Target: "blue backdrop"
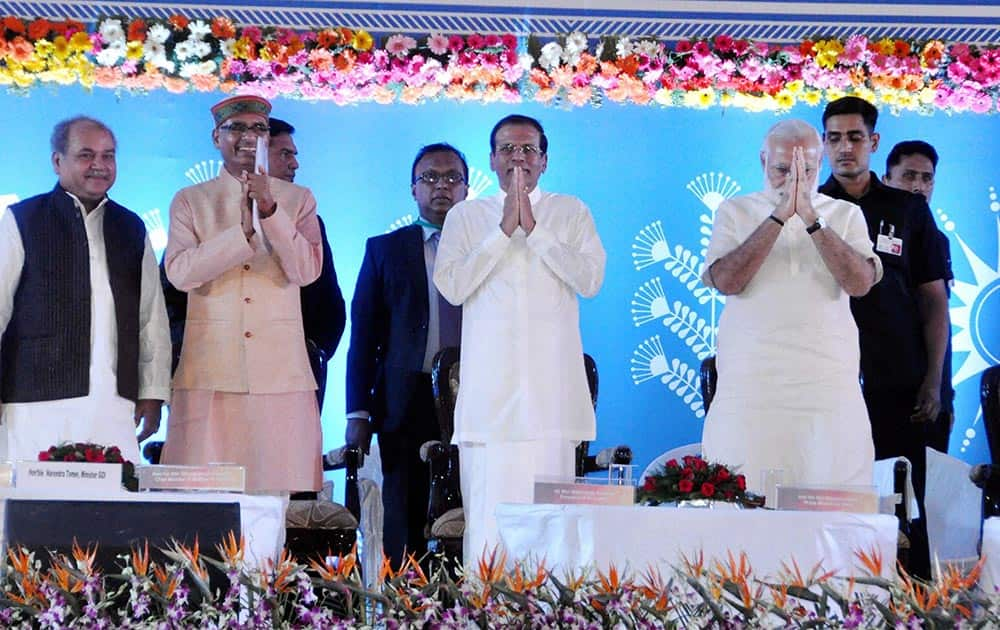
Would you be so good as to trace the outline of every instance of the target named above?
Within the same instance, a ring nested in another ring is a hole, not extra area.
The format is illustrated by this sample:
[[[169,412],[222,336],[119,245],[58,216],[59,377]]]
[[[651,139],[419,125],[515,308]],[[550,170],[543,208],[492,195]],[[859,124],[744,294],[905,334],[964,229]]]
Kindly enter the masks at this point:
[[[550,139],[549,166],[541,187],[580,196],[591,208],[608,254],[606,280],[598,297],[581,302],[584,347],[598,362],[601,380],[597,444],[630,443],[641,467],[667,448],[700,440],[703,412],[696,379],[699,360],[714,350],[714,332],[723,301],[700,285],[697,278],[716,206],[726,197],[759,189],[763,180],[757,154],[763,135],[776,116],[715,109],[703,111],[613,105],[573,111],[539,106],[462,105],[444,101],[419,107],[366,105],[350,107],[282,100],[275,102],[274,114],[295,124],[301,165],[297,182],[313,189],[328,230],[344,296],[350,302],[366,238],[413,220],[417,213],[409,188],[409,170],[414,153],[423,144],[445,140],[465,151],[472,171],[472,194],[496,193],[498,184],[489,169],[488,132],[498,118],[515,111],[540,118]],[[883,143],[872,164],[881,175],[887,150],[898,140],[920,138],[935,144],[941,155],[933,206],[939,225],[951,239],[956,282],[951,300],[957,411],[951,452],[972,463],[989,460],[978,402],[979,372],[1000,360],[1000,201],[997,196],[1000,118],[970,115],[884,115],[879,125]],[[36,194],[55,184],[47,141],[54,122],[82,112],[105,120],[119,136],[118,179],[111,196],[145,216],[157,249],[163,251],[170,199],[178,189],[216,173],[219,155],[212,145],[209,108],[219,95],[156,93],[150,96],[117,95],[107,90],[37,89],[30,96],[0,95],[0,110],[8,124],[5,166],[0,172],[0,203]],[[323,422],[325,446],[332,448],[343,442],[343,387],[349,328],[332,363]],[[800,106],[792,114],[818,124],[822,109]]]

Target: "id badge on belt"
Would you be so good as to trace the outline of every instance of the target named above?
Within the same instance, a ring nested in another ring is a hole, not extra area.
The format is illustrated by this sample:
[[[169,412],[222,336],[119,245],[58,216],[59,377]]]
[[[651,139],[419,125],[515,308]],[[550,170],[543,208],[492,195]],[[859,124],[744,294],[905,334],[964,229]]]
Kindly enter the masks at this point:
[[[897,256],[901,256],[903,247],[903,240],[894,236],[895,226],[891,224],[886,225],[884,221],[880,221],[879,230],[875,248],[877,252],[885,253]]]

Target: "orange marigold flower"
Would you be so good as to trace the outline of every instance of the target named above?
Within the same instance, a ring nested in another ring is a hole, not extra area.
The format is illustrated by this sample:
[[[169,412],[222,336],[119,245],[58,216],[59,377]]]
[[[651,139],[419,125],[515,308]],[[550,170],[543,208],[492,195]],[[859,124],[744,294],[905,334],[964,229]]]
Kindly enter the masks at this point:
[[[189,19],[184,16],[180,14],[175,14],[170,16],[168,20],[171,26],[176,30],[181,30],[186,29],[189,23]]]
[[[814,56],[814,42],[807,39],[801,43],[799,47],[800,53],[804,56]]]
[[[18,18],[11,16],[6,16],[3,20],[3,26],[5,30],[10,31],[16,34],[24,34],[25,30],[24,23]]]
[[[911,47],[907,41],[901,40],[896,40],[895,45],[895,56],[902,58],[911,55]]]
[[[354,36],[354,32],[352,29],[345,27],[341,27],[337,29],[340,34],[341,39],[341,43],[346,44],[350,44],[353,40]]]
[[[147,30],[148,28],[146,22],[140,18],[136,18],[129,23],[127,34],[127,40],[132,41],[145,42]]]
[[[43,39],[47,37],[52,28],[52,23],[43,18],[38,18],[29,23],[27,31],[29,38],[33,40]]]
[[[921,54],[921,64],[925,67],[932,69],[936,68],[943,57],[944,51],[944,44],[940,41],[933,41],[926,44]]]
[[[229,39],[235,37],[236,31],[235,26],[229,18],[220,16],[213,19],[211,23],[211,29],[212,35],[219,39]]]
[[[630,76],[635,76],[638,71],[640,65],[640,61],[637,55],[633,54],[619,60],[619,67],[622,72]]]
[[[347,72],[354,66],[354,56],[347,51],[346,52],[334,56],[332,60],[334,67],[341,72]]]

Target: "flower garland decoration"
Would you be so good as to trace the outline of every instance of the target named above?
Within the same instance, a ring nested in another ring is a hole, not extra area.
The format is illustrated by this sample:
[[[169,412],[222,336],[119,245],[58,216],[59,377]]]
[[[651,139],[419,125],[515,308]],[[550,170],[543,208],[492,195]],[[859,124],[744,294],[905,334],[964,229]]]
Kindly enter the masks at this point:
[[[707,462],[699,456],[688,455],[683,457],[681,461],[674,459],[667,461],[659,471],[645,477],[637,493],[637,501],[655,504],[688,500],[709,500],[731,502],[743,502],[747,500],[746,483],[744,475],[736,473],[723,464]]]
[[[90,32],[82,22],[5,17],[0,25],[0,84],[14,90],[27,90],[40,84],[76,84],[142,93],[154,90],[241,93],[330,101],[342,105],[364,102],[417,104],[445,98],[461,102],[535,102],[574,107],[610,102],[704,109],[717,106],[783,113],[801,102],[812,106],[850,94],[898,111],[996,113],[1000,94],[1000,48],[863,36],[806,40],[797,45],[778,45],[720,35],[707,39],[682,40],[671,46],[653,37],[605,37],[595,40],[578,31],[544,43],[536,37],[510,34],[430,34],[419,39],[398,33],[377,41],[368,31],[343,27],[303,30],[235,24],[230,18],[191,19],[179,14],[163,19],[105,17]]]
[[[92,443],[82,442],[71,443],[68,442],[51,446],[46,450],[39,452],[38,461],[121,464],[122,485],[129,491],[138,492],[138,479],[135,472],[135,466],[131,461],[124,459],[119,447],[115,446],[108,447]]]

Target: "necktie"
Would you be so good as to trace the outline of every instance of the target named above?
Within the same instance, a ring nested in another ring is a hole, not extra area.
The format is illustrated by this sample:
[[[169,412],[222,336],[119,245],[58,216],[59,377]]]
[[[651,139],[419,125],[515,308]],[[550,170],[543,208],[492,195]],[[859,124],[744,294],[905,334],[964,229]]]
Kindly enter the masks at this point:
[[[453,347],[459,347],[461,338],[461,329],[462,311],[460,306],[454,306],[445,299],[435,287],[438,299],[439,348]],[[435,253],[435,262],[440,235],[440,231],[436,231],[431,235],[430,240]]]

